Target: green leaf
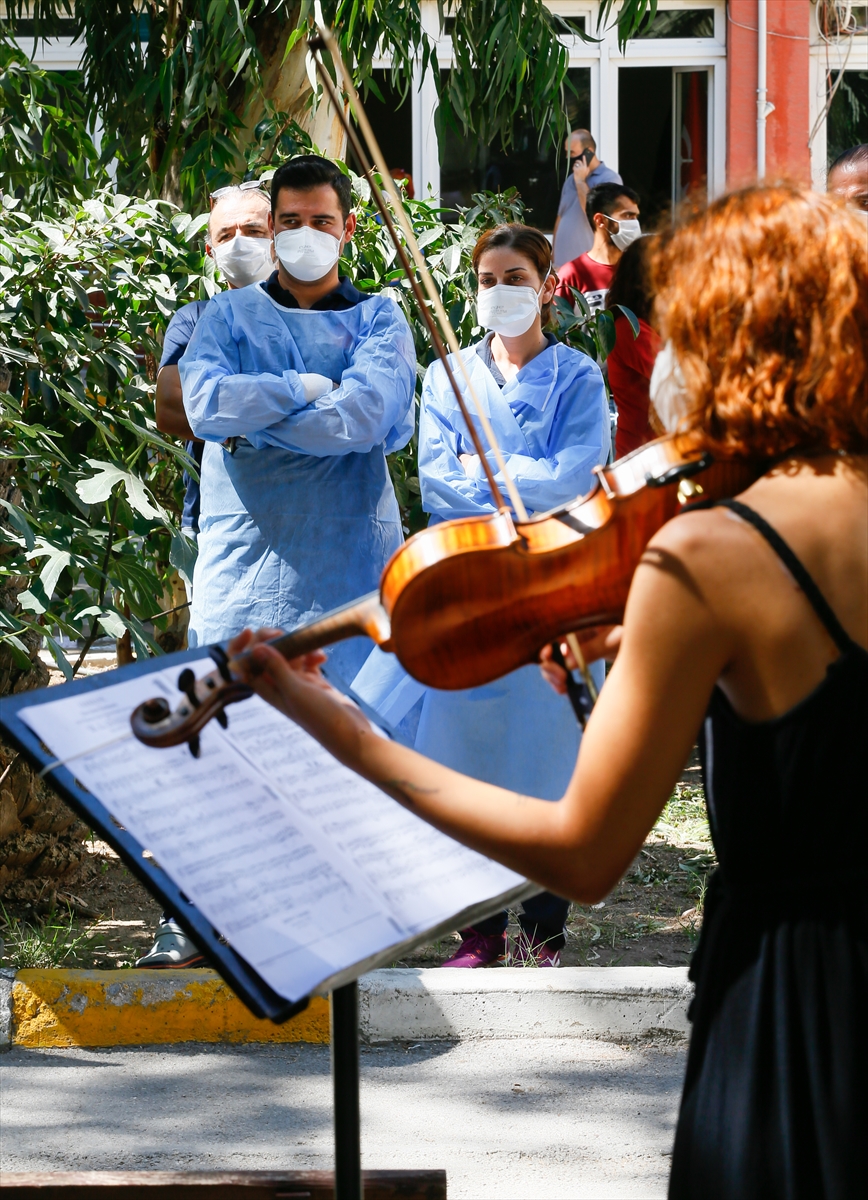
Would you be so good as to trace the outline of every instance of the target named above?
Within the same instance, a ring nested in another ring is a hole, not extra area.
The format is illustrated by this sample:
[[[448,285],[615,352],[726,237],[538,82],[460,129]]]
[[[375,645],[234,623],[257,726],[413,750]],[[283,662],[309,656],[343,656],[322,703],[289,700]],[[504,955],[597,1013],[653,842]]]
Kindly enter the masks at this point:
[[[67,551],[46,543],[41,539],[42,547],[35,550],[34,557],[44,555],[48,558],[40,573],[39,581],[47,598],[51,599],[60,576],[63,570],[73,565],[73,556]]]
[[[601,358],[606,359],[614,348],[616,340],[616,334],[614,318],[607,309],[597,313],[595,317],[598,336],[603,353]]]
[[[117,483],[121,483],[125,489],[130,505],[143,516],[149,519],[165,519],[165,514],[162,509],[154,506],[145,486],[138,477],[110,463],[87,458],[86,462],[98,472],[94,475],[76,483],[76,492],[85,503],[92,504],[108,499]]]
[[[67,681],[71,680],[73,677],[72,667],[66,655],[60,646],[51,635],[46,632],[43,635],[48,646],[57,665],[64,675]]]
[[[639,337],[640,331],[639,321],[631,310],[625,306],[617,303],[614,307],[618,308],[627,319],[631,327],[635,339]]]
[[[123,637],[127,629],[126,624],[121,616],[116,611],[110,610],[106,610],[101,613],[98,618],[99,624],[109,637],[118,638]]]
[[[188,592],[192,592],[192,584],[193,572],[197,556],[197,544],[178,529],[172,531],[169,558],[170,564],[176,569],[186,585]]]
[[[6,499],[0,498],[0,503],[6,510],[9,515],[9,523],[22,535],[27,551],[33,550],[35,543],[33,532],[25,514],[22,510]]]
[[[22,670],[28,670],[32,668],[32,663],[27,648],[21,640],[13,634],[9,633],[0,635],[0,643],[7,646],[16,666]]]

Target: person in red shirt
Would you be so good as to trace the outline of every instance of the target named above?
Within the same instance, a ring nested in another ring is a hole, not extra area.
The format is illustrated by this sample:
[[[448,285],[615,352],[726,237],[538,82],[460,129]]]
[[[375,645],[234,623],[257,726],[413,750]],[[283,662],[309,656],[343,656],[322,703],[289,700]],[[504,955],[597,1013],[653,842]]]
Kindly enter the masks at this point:
[[[618,414],[615,452],[618,459],[664,432],[649,401],[649,384],[656,357],[661,347],[661,340],[650,324],[652,301],[648,278],[648,258],[656,238],[643,236],[624,251],[615,271],[606,304],[615,319],[616,344],[606,360],[610,387]],[[628,318],[618,309],[619,305],[629,309],[639,321],[639,333],[636,337]]]
[[[558,269],[560,282],[556,293],[571,302],[570,288],[583,293],[593,313],[606,307],[606,296],[623,251],[642,234],[639,219],[639,198],[636,192],[622,184],[604,183],[592,189],[587,196],[586,213],[594,231],[594,240],[591,250]]]

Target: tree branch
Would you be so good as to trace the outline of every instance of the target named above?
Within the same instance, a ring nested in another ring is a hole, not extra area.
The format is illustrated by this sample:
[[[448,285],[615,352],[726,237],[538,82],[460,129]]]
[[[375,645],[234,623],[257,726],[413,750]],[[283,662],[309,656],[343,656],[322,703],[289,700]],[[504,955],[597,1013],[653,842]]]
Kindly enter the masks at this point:
[[[112,543],[120,497],[120,492],[114,497],[107,537],[106,550],[101,570],[102,580],[97,605],[102,608],[108,584],[108,568],[110,560]],[[93,619],[91,630],[83,645],[78,658],[72,669],[73,678],[82,665],[89,650],[98,635],[99,625],[99,618],[96,614]]]

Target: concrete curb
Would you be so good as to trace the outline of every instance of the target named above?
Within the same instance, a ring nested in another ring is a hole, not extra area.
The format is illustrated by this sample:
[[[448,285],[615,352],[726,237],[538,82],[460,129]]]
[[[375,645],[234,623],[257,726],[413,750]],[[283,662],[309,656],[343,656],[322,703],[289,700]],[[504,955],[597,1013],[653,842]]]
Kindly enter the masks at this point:
[[[693,991],[684,968],[630,967],[544,970],[505,968],[477,971],[442,969],[391,969],[372,972],[360,979],[360,1030],[365,1042],[507,1038],[595,1038],[625,1042],[660,1033],[681,1038],[689,1032],[686,1012]],[[0,971],[0,1048],[19,1047],[38,1049],[75,1046],[97,1047],[184,1043],[329,1042],[328,1002],[315,996],[306,1011],[280,1026],[254,1018],[214,971],[200,969],[155,972],[147,970],[86,971],[46,970]]]
[[[609,1040],[633,1040],[657,1034],[688,1036],[687,1008],[693,992],[685,968],[645,967],[607,968],[567,968],[555,969],[502,968],[486,970],[427,969],[419,970],[388,969],[373,972],[361,979],[360,1022],[364,1038],[371,1043],[401,1040],[510,1038],[597,1038]]]
[[[201,969],[92,971],[55,969],[18,971],[11,989],[12,1045],[37,1049],[76,1046],[98,1047],[196,1042],[329,1042],[328,1001],[316,996],[305,1012],[281,1025],[255,1018],[214,971]]]

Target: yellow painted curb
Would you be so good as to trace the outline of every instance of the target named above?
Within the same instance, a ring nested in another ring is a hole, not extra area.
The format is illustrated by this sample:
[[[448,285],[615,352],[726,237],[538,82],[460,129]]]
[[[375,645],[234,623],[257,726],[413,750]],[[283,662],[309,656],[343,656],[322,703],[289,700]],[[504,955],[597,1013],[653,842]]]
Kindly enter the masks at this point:
[[[329,1042],[329,1011],[327,999],[314,997],[305,1011],[281,1025],[255,1018],[215,972],[205,969],[163,971],[143,970],[98,971],[53,969],[19,971],[12,986],[12,1043],[18,1047],[39,1048],[78,1046],[97,1047],[177,1043],[312,1042]]]

